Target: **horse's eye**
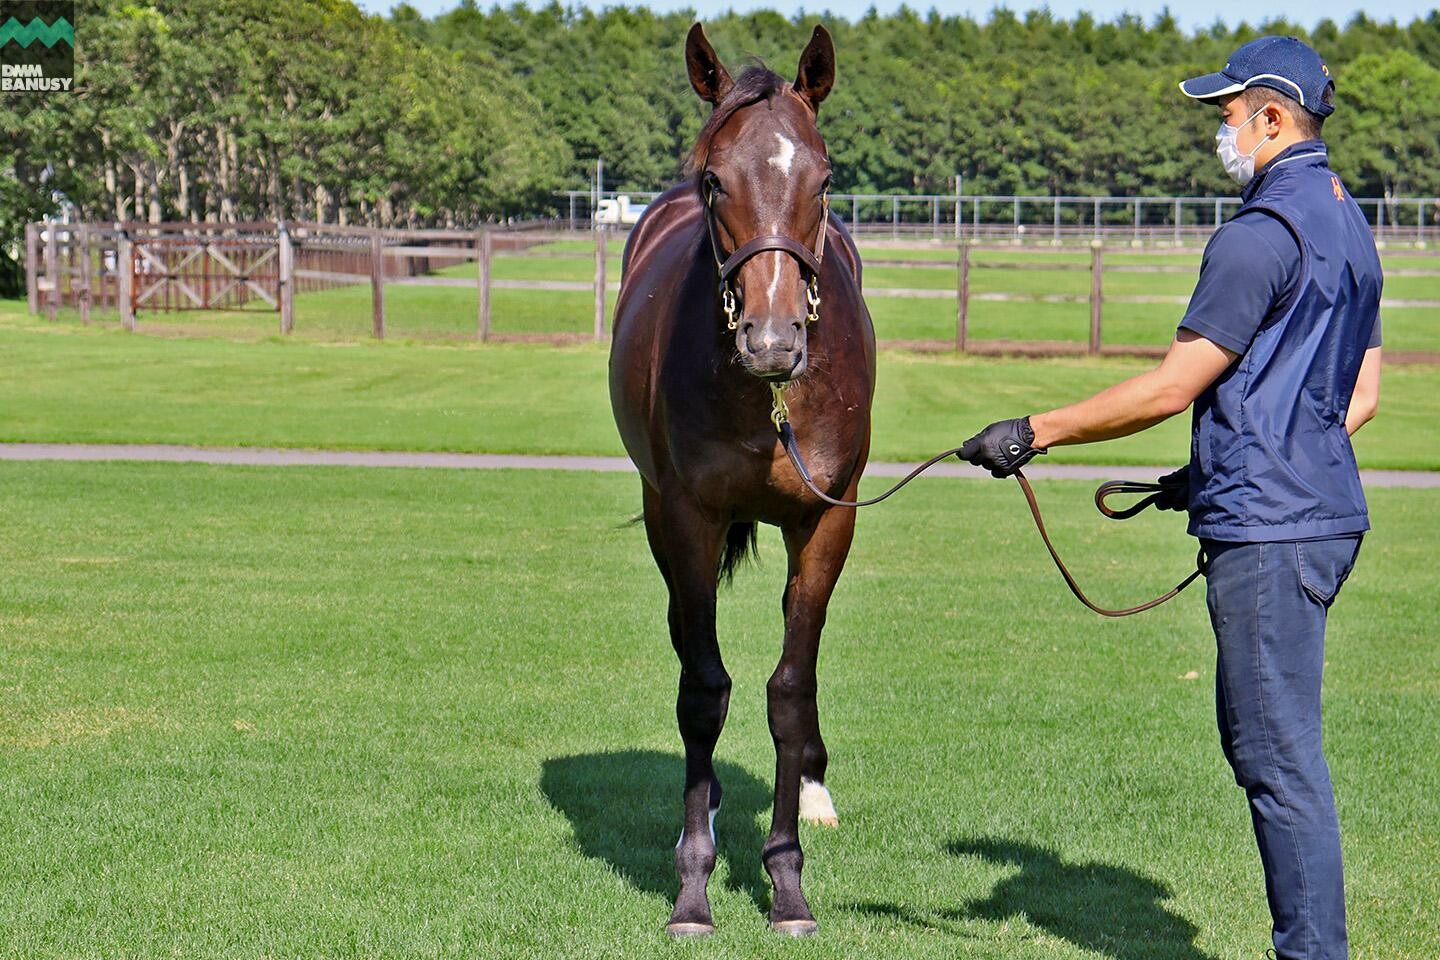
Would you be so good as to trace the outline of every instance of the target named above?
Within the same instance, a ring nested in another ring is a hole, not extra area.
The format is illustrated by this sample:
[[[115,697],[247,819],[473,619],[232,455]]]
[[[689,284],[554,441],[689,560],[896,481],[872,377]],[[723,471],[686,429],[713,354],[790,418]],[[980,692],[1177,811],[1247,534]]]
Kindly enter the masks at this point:
[[[832,176],[827,174],[820,186],[816,196],[822,195],[830,189],[832,181]]]
[[[725,193],[718,177],[712,172],[707,171],[705,175],[705,182],[708,192],[713,195]]]

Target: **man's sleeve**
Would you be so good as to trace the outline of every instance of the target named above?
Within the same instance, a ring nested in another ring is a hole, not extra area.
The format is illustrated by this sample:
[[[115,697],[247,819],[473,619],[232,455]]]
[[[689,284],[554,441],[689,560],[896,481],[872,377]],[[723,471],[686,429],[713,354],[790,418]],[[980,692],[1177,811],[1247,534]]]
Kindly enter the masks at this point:
[[[1368,342],[1367,349],[1379,348],[1382,344],[1382,319],[1381,315],[1377,313],[1369,343]]]
[[[1299,264],[1299,247],[1287,229],[1277,223],[1278,231],[1266,229],[1260,220],[1252,223],[1253,216],[1227,222],[1213,234],[1206,247],[1197,284],[1179,328],[1190,330],[1237,354],[1245,352],[1258,329],[1287,291],[1293,268]]]

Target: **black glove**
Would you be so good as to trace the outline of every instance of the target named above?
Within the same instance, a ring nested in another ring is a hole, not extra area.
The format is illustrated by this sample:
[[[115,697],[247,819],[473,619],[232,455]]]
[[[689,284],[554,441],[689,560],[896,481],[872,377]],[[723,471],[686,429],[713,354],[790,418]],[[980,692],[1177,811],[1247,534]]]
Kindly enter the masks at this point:
[[[1165,488],[1155,495],[1154,506],[1161,510],[1188,511],[1190,499],[1189,469],[1188,465],[1158,478],[1157,482]]]
[[[1032,447],[1034,436],[1028,417],[994,422],[964,443],[958,454],[959,459],[989,470],[997,478],[1009,476],[1038,454],[1043,454],[1048,451]]]

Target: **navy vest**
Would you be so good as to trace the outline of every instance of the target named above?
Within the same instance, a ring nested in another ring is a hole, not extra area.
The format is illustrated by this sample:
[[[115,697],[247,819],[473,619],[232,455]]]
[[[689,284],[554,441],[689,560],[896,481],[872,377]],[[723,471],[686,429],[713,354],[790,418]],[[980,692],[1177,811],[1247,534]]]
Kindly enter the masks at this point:
[[[1283,222],[1298,241],[1302,260],[1287,309],[1261,326],[1246,351],[1194,402],[1189,533],[1209,539],[1246,542],[1301,540],[1365,531],[1369,527],[1367,507],[1354,455],[1344,424],[1350,398],[1378,312],[1382,283],[1381,265],[1370,229],[1358,206],[1329,167],[1324,143],[1312,140],[1292,147],[1267,165],[1248,191],[1238,216],[1270,215]]]

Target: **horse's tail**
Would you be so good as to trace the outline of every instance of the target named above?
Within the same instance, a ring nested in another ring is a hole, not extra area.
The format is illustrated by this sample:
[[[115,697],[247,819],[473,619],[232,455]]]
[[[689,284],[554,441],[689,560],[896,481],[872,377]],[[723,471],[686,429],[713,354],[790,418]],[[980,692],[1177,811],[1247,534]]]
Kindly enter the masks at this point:
[[[735,569],[744,561],[758,557],[757,522],[732,522],[726,533],[725,543],[718,569],[718,578],[720,583],[727,584],[732,580]]]

